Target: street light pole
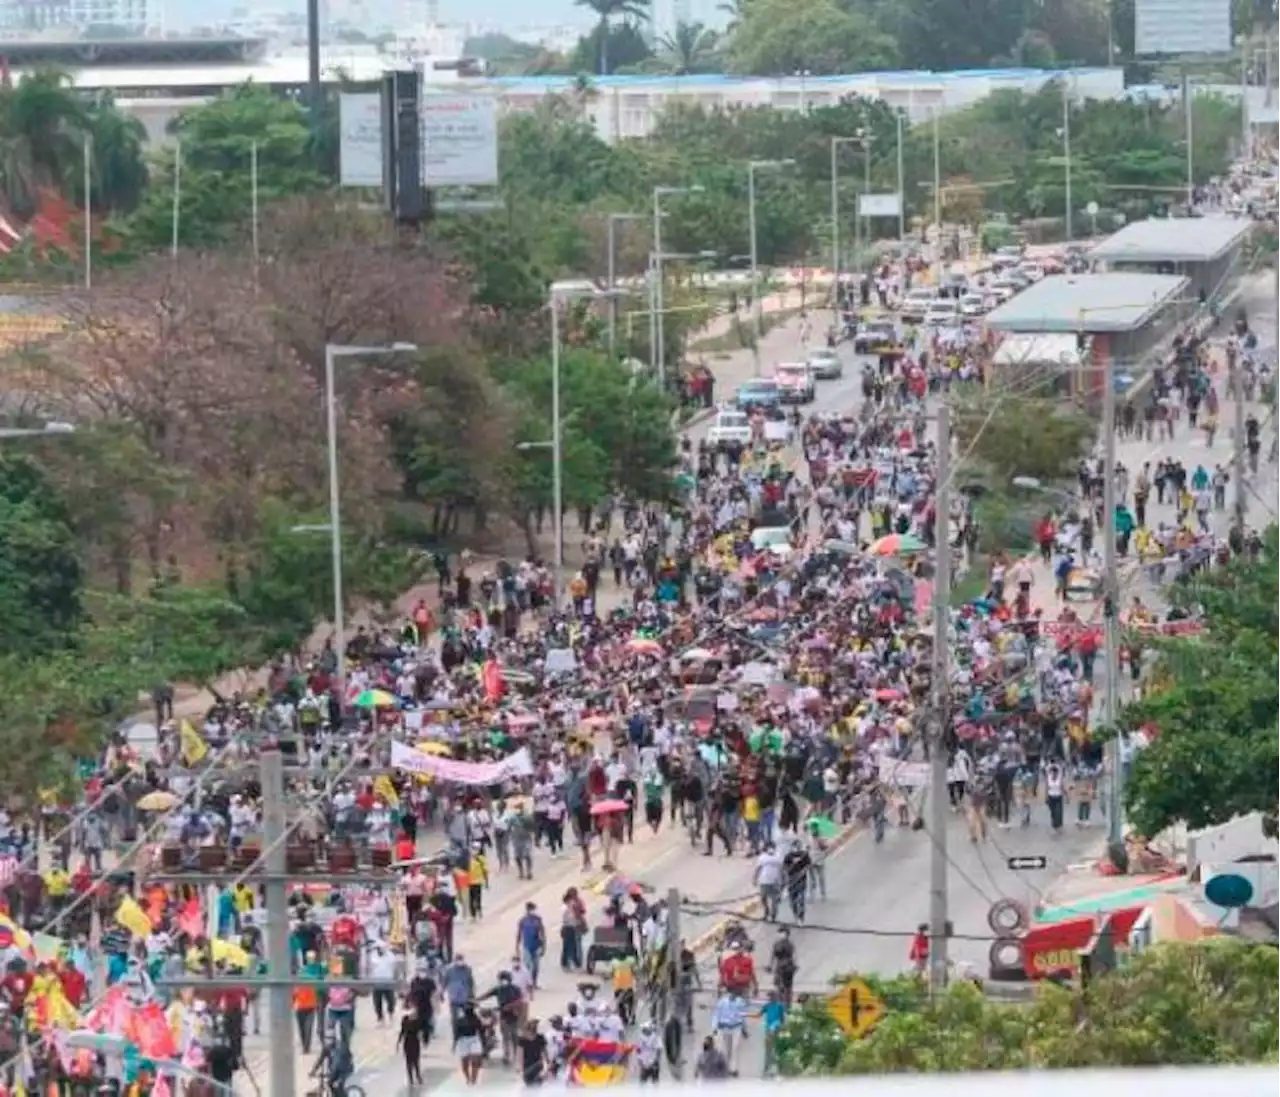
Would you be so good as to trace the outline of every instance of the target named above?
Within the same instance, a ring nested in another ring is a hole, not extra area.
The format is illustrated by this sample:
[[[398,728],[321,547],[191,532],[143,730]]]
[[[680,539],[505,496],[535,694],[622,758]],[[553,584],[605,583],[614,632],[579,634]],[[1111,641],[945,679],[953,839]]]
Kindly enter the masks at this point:
[[[758,231],[757,227],[755,174],[757,170],[773,169],[794,164],[794,160],[755,160],[748,163],[748,207],[750,261],[751,265],[754,375],[758,377],[761,371],[759,343],[762,336],[762,327],[758,264]]]
[[[564,561],[563,520],[562,416],[561,412],[559,300],[553,288],[550,300],[552,351],[552,453],[554,550],[553,606],[559,610]]]
[[[326,344],[324,369],[329,495],[329,518],[334,606],[334,650],[336,662],[335,679],[339,709],[345,708],[346,685],[345,668],[345,626],[339,469],[338,458],[335,377],[337,359],[349,357],[385,356],[418,350],[414,344],[397,343],[385,347]]]
[[[616,262],[616,227],[619,222],[641,219],[644,215],[636,213],[612,213],[608,215],[607,232],[607,288],[610,295],[608,314],[608,349],[610,358],[616,360],[617,356],[616,338],[617,332]]]
[[[830,145],[830,180],[832,260],[833,281],[833,291],[832,304],[838,320],[840,308],[839,298],[840,280],[839,221],[838,168],[838,157],[839,137],[832,137]]]
[[[904,117],[900,111],[896,120],[896,130],[897,140],[896,155],[898,202],[898,236],[900,241],[905,238],[905,192],[904,169]]]
[[[1072,219],[1072,184],[1070,111],[1070,87],[1064,80],[1063,91],[1063,136],[1065,183],[1065,238],[1068,243],[1073,240]]]
[[[936,239],[935,244],[935,284],[941,287],[942,277],[942,244],[940,144],[939,113],[935,106],[932,118],[934,162],[934,219]]]
[[[655,262],[655,291],[654,304],[657,345],[656,354],[658,381],[661,390],[665,393],[665,329],[663,319],[664,278],[662,264],[663,256],[661,236],[661,222],[662,216],[661,201],[664,196],[680,194],[697,193],[705,189],[701,184],[688,186],[656,186],[653,190],[653,238]]]

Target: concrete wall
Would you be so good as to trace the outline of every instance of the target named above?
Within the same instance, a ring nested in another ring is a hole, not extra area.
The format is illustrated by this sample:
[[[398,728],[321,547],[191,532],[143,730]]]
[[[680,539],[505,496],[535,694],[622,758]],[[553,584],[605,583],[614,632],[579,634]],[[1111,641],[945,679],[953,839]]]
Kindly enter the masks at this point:
[[[1189,876],[1193,876],[1199,865],[1211,862],[1218,864],[1236,861],[1243,857],[1277,853],[1277,841],[1264,836],[1262,829],[1262,813],[1256,812],[1233,819],[1223,825],[1187,833],[1187,871]]]

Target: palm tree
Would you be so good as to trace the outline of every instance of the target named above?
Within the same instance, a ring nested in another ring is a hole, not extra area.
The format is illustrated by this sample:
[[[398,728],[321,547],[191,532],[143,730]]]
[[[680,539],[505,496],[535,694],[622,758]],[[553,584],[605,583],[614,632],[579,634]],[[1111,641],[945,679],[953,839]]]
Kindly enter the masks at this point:
[[[82,164],[83,137],[88,121],[85,106],[72,89],[68,75],[52,68],[25,75],[16,86],[0,87],[0,188],[14,210],[29,212],[34,208],[37,193],[41,187],[52,187],[60,190]]]
[[[93,198],[95,207],[115,213],[130,213],[140,202],[148,181],[144,147],[147,140],[146,129],[139,120],[120,111],[107,96],[90,106],[87,117],[87,133],[91,142],[91,158]]]
[[[650,17],[650,0],[574,0],[577,4],[595,12],[598,18],[599,56],[599,76],[608,75],[608,39],[612,20],[618,17],[646,20]]]
[[[751,0],[723,0],[717,6],[717,10],[728,16],[727,30],[730,34],[741,24],[751,3]]]
[[[687,23],[678,22],[672,33],[663,37],[660,43],[661,58],[669,71],[675,75],[686,75],[702,71],[718,46],[718,34],[700,22]]]

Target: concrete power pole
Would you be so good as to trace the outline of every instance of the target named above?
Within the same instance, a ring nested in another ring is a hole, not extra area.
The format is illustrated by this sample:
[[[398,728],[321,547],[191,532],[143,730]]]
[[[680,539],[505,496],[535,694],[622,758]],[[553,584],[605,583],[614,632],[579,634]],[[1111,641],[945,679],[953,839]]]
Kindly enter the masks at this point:
[[[929,947],[929,984],[931,993],[936,995],[946,987],[948,972],[947,943],[948,904],[947,797],[948,752],[946,742],[950,728],[949,701],[949,640],[951,579],[950,492],[951,441],[948,406],[944,403],[939,407],[937,421],[937,489],[935,499],[935,574],[933,603],[934,625],[932,664],[932,688],[936,730],[931,752],[929,833],[931,840]]]
[[[1234,447],[1232,476],[1234,480],[1234,525],[1242,534],[1245,526],[1246,503],[1245,482],[1246,467],[1245,446],[1245,400],[1242,379],[1243,370],[1238,362],[1235,369],[1234,416]]]
[[[674,1016],[678,1024],[682,1024],[675,1011],[679,998],[681,975],[681,957],[682,949],[680,915],[681,894],[678,888],[673,888],[668,891],[667,900],[667,996],[668,1007],[666,1012],[668,1021]],[[682,1063],[678,1061],[670,1063],[673,1077],[678,1080],[682,1073]]]
[[[1104,374],[1103,415],[1104,460],[1103,541],[1104,564],[1103,585],[1104,611],[1104,725],[1115,729],[1118,707],[1117,691],[1120,685],[1119,660],[1119,585],[1117,568],[1115,475],[1116,457],[1116,399],[1113,369],[1109,365]],[[1122,805],[1123,763],[1121,742],[1117,733],[1110,741],[1109,827],[1107,840],[1114,846],[1123,842]]]
[[[290,934],[286,876],[287,868],[287,831],[283,758],[280,750],[269,750],[262,753],[263,830],[264,852],[268,876],[265,886],[265,902],[267,918],[266,948],[269,978],[282,981],[268,989],[270,1031],[271,1035],[270,1076],[272,1097],[294,1097],[295,1072],[291,990],[286,981],[291,973],[289,942]]]

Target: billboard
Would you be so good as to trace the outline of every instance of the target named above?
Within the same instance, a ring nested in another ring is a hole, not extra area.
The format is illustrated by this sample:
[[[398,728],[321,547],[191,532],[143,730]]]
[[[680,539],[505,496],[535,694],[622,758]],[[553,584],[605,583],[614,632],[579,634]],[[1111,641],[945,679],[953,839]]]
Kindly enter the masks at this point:
[[[1140,56],[1151,55],[1198,55],[1232,53],[1231,18],[1231,0],[1135,0],[1135,53]]]
[[[901,210],[901,199],[899,194],[859,194],[857,207],[859,217],[898,217]]]
[[[497,105],[495,97],[484,95],[428,95],[424,96],[422,106],[422,147],[423,181],[426,186],[494,186],[498,184]]]
[[[339,136],[340,182],[342,186],[359,187],[381,187],[384,181],[383,172],[382,96],[376,93],[343,93],[339,100]]]

